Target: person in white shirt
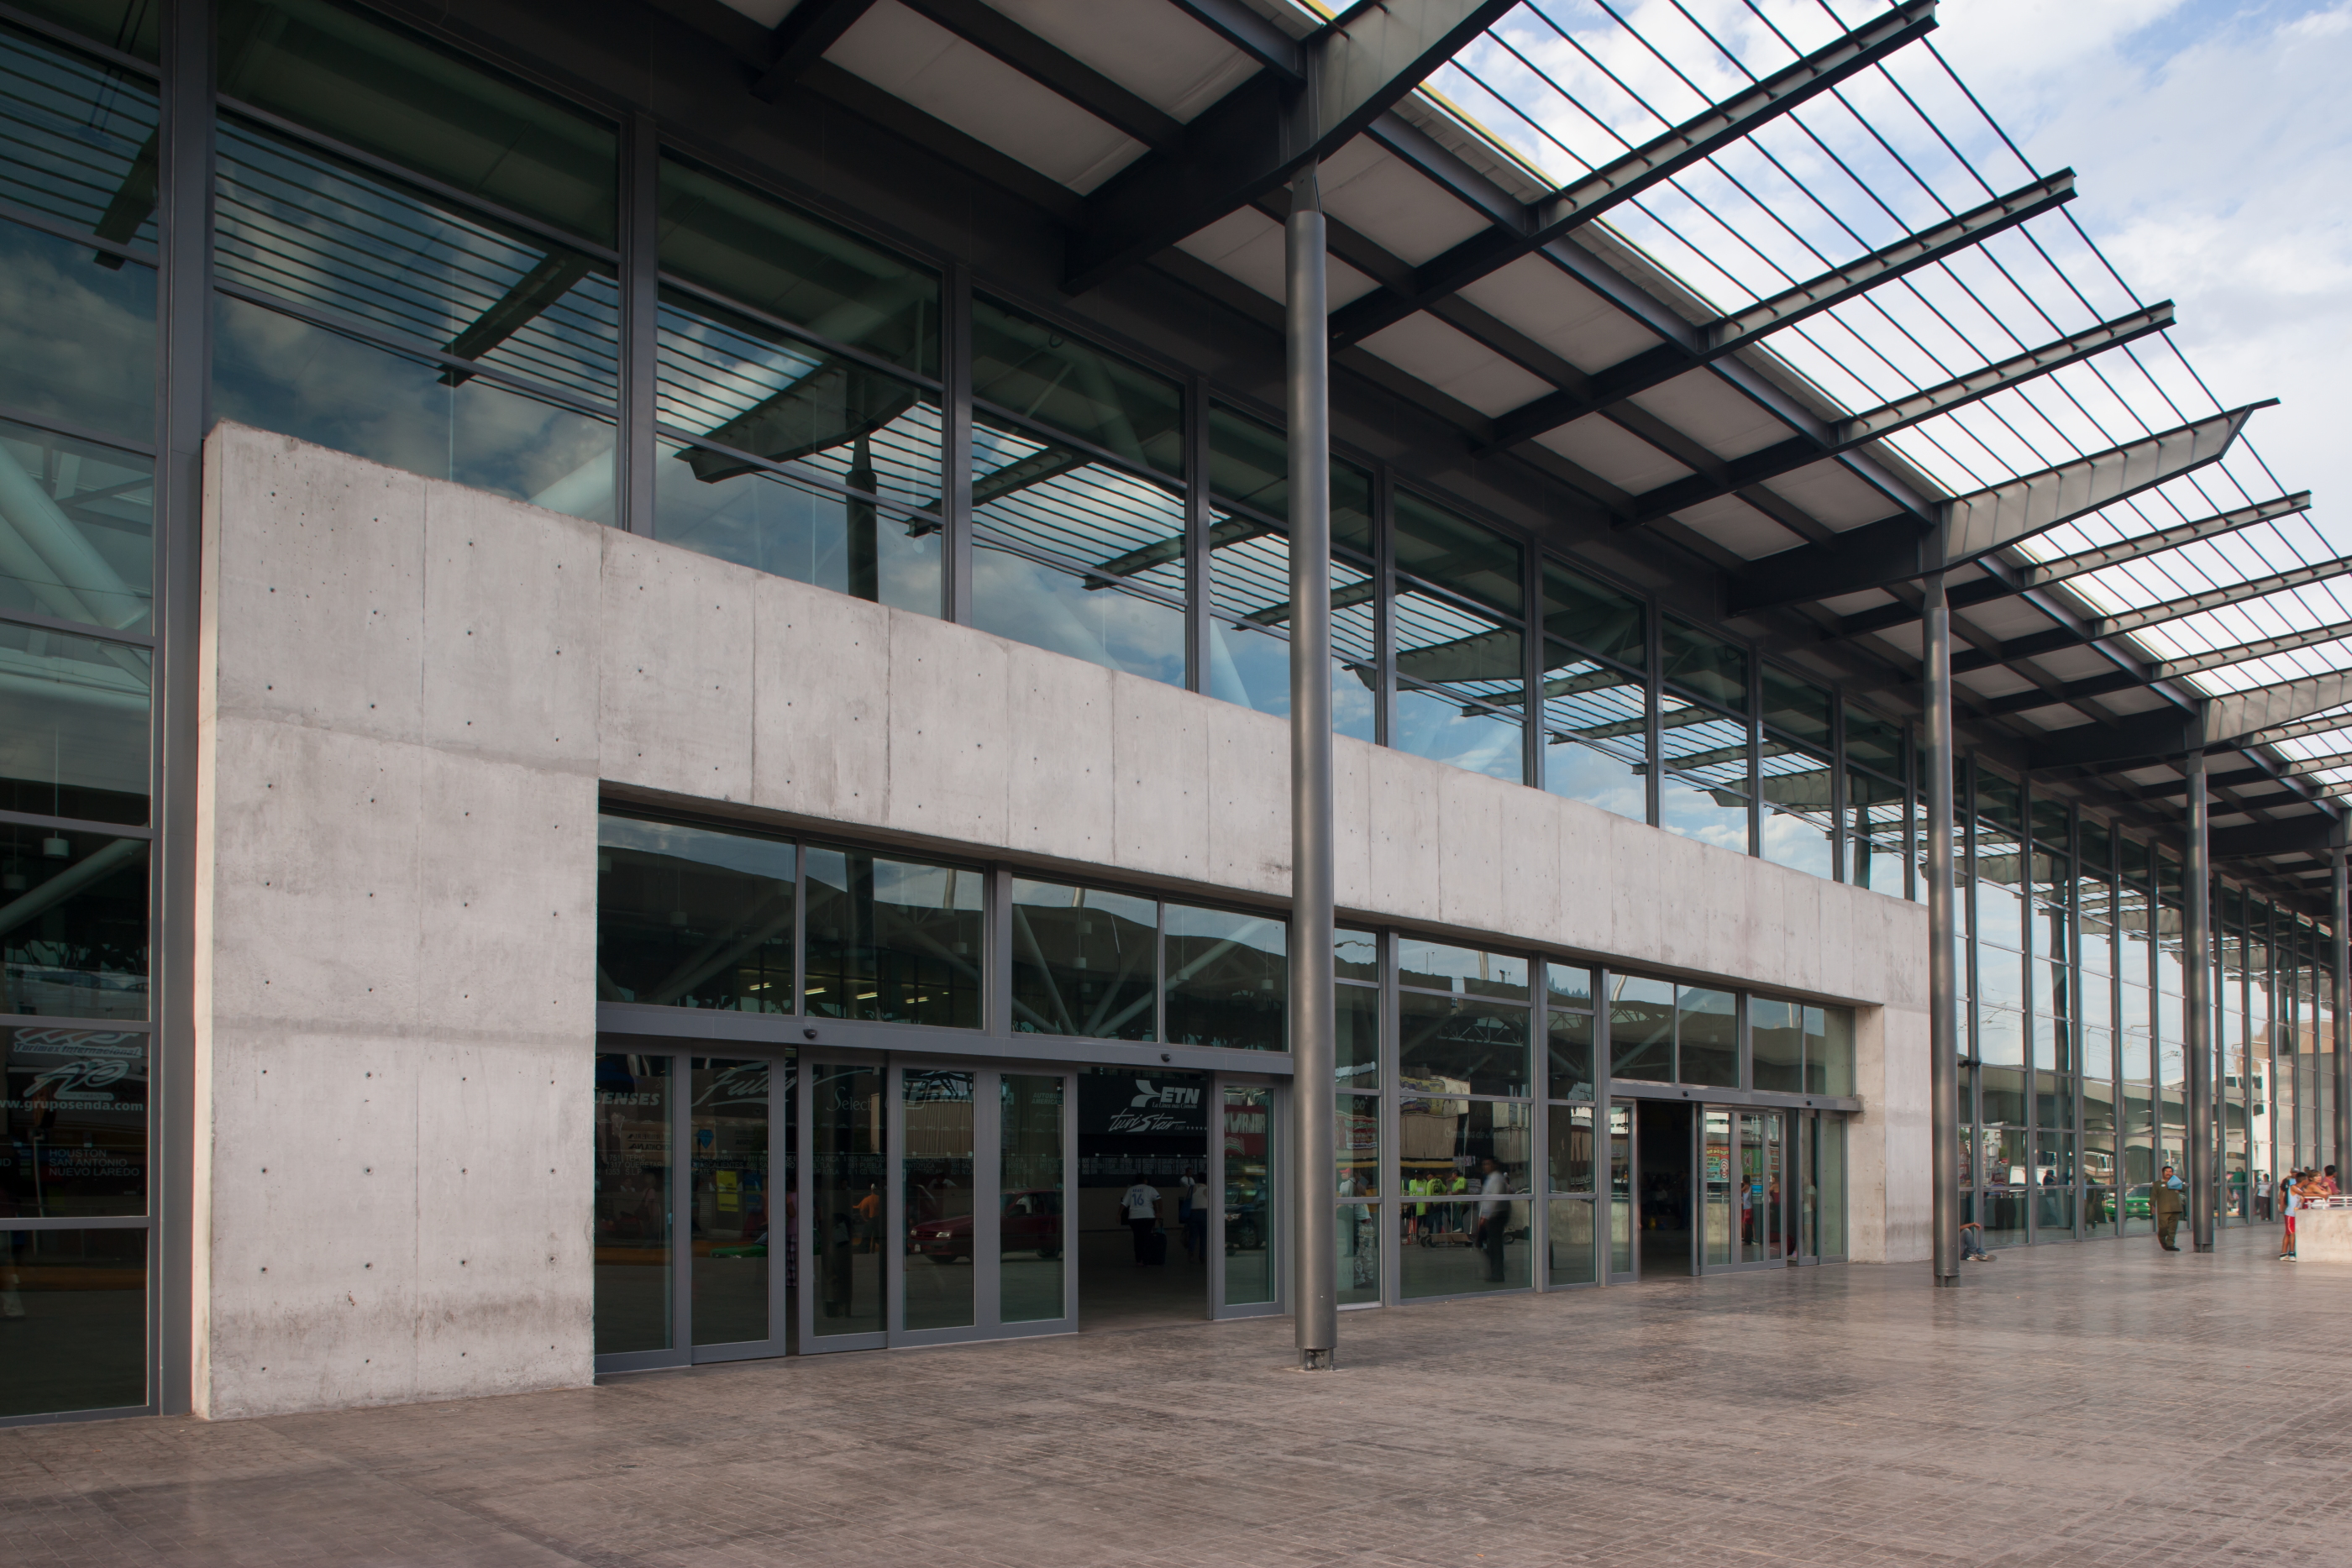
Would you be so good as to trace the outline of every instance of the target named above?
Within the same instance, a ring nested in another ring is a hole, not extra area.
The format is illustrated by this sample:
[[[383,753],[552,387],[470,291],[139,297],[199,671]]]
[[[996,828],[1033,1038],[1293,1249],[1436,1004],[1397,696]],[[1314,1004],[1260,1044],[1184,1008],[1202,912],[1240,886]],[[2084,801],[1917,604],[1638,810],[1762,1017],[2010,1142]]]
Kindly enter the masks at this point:
[[[1139,1176],[1121,1198],[1121,1207],[1133,1236],[1135,1266],[1141,1267],[1149,1264],[1150,1238],[1156,1232],[1158,1226],[1157,1206],[1162,1195]]]
[[[1481,1160],[1476,1244],[1486,1255],[1489,1282],[1500,1282],[1506,1279],[1505,1247],[1510,1204],[1503,1195],[1509,1190],[1498,1164],[1491,1155]]]

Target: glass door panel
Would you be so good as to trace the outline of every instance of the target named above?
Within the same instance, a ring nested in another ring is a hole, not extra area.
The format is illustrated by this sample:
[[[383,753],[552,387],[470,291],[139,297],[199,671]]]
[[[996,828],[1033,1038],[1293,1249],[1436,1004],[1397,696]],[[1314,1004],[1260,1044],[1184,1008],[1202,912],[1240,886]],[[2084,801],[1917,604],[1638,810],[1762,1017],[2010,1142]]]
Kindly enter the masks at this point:
[[[1847,1255],[1846,1121],[1843,1115],[1825,1114],[1819,1116],[1815,1129],[1814,1176],[1818,1192],[1820,1228],[1819,1255],[1824,1259],[1842,1259]]]
[[[1735,1173],[1732,1145],[1732,1112],[1710,1109],[1704,1112],[1702,1136],[1702,1260],[1706,1267],[1724,1267],[1734,1262]]]
[[[769,1235],[771,1066],[766,1061],[691,1058],[689,1068],[690,1190],[687,1207],[691,1260],[692,1340],[697,1346],[764,1342],[771,1338]]]
[[[1609,1274],[1612,1279],[1632,1279],[1634,1270],[1633,1249],[1632,1108],[1628,1105],[1612,1105],[1608,1113],[1610,1236]]]
[[[1062,1076],[1004,1073],[1000,1082],[999,1320],[1005,1323],[1061,1320],[1066,1316],[1066,1271],[1065,1080]]]
[[[1797,1133],[1796,1167],[1801,1176],[1797,1186],[1797,1256],[1806,1263],[1819,1260],[1819,1182],[1818,1163],[1820,1115],[1816,1113],[1801,1113],[1792,1117]]]
[[[1223,1093],[1223,1305],[1229,1307],[1273,1303],[1276,1299],[1272,1201],[1273,1092],[1269,1087],[1227,1084]]]
[[[810,1080],[810,1251],[817,1280],[814,1338],[881,1333],[885,1328],[883,1248],[886,1244],[884,1072],[877,1066],[818,1063],[812,1067]]]
[[[975,1202],[974,1075],[971,1071],[908,1069],[901,1073],[903,1127],[900,1164],[903,1235],[899,1249],[905,1257],[903,1327],[908,1332],[974,1326],[975,1267],[981,1240]]]
[[[604,1053],[597,1057],[595,1096],[593,1338],[596,1355],[666,1351],[672,1347],[671,1207],[672,1203],[671,1056]]]
[[[1777,1113],[1738,1113],[1741,1187],[1738,1197],[1739,1262],[1762,1263],[1781,1260],[1783,1253],[1782,1116]]]

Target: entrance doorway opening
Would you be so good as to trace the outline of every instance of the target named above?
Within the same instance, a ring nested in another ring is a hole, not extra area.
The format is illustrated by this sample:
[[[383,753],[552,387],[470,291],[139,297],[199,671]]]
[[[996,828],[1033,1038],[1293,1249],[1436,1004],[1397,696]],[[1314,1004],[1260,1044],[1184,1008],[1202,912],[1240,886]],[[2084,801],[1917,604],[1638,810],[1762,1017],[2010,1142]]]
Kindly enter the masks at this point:
[[[1645,1280],[1694,1274],[1692,1226],[1694,1108],[1687,1104],[1646,1100],[1635,1102],[1639,1211],[1639,1277]]]
[[[1095,1067],[1078,1073],[1078,1138],[1079,1328],[1084,1331],[1199,1321],[1210,1316],[1209,1213],[1209,1079],[1204,1073]]]

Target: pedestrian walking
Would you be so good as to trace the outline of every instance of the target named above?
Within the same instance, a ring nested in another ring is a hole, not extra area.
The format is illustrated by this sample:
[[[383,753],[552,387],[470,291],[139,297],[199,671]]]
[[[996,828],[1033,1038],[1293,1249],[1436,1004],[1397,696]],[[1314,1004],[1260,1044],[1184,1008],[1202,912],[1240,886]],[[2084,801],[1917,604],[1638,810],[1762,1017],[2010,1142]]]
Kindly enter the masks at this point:
[[[1134,1261],[1139,1268],[1152,1262],[1152,1239],[1158,1228],[1157,1206],[1162,1195],[1139,1176],[1122,1197],[1121,1207],[1133,1236]]]
[[[2175,1239],[2179,1225],[2186,1207],[2186,1186],[2175,1173],[2173,1166],[2163,1166],[2160,1179],[2151,1186],[2152,1207],[2161,1247],[2167,1250],[2179,1250]]]
[[[1477,1207],[1477,1242],[1486,1258],[1486,1278],[1491,1282],[1500,1282],[1506,1279],[1505,1245],[1510,1203],[1501,1196],[1508,1190],[1498,1164],[1491,1155],[1481,1159],[1482,1173],[1478,1189],[1481,1196]]]

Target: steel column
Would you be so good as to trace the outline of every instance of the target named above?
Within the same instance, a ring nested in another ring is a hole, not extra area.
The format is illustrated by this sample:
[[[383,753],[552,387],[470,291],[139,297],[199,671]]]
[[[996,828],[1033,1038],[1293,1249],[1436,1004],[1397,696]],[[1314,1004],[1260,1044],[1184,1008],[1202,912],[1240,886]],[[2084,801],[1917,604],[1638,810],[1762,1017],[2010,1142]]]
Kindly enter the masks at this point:
[[[2186,761],[2188,811],[2184,875],[2188,1101],[2184,1154],[2188,1166],[2192,1249],[2199,1253],[2212,1251],[2215,1218],[2212,1053],[2214,1009],[2210,920],[2210,873],[2206,760],[2201,747],[2190,749]]]
[[[1333,1364],[1337,1325],[1334,1191],[1334,874],[1331,713],[1331,643],[1328,321],[1325,224],[1313,162],[1294,181],[1286,235],[1286,379],[1290,507],[1290,706],[1293,863],[1288,1003],[1293,1066],[1296,1339],[1302,1371],[1327,1370]]]
[[[1956,1286],[1960,1279],[1958,1241],[1960,1134],[1957,1120],[1959,1024],[1957,986],[1957,905],[1954,859],[1954,754],[1950,614],[1945,574],[1938,570],[1924,579],[1925,682],[1928,768],[1926,837],[1930,928],[1931,1155],[1933,1162],[1934,1278],[1937,1286]]]
[[[2352,933],[2347,933],[2347,858],[2352,852],[2340,843],[2332,852],[2333,891],[2332,975],[2334,1010],[2335,1093],[2332,1161],[2340,1167],[2352,1167],[2352,1040],[2347,1040],[2347,1001],[2352,1001]]]

